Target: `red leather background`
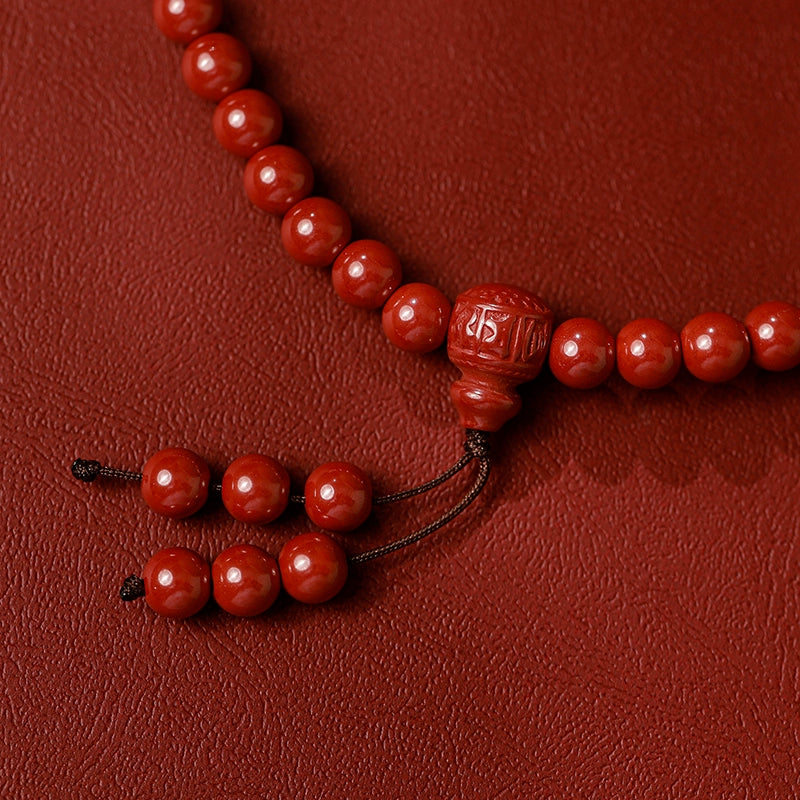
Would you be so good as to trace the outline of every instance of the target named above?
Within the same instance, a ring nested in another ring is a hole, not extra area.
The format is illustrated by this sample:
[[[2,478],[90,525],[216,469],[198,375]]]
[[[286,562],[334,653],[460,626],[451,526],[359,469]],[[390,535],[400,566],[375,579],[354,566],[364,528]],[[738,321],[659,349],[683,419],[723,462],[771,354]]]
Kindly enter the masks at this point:
[[[396,352],[384,339],[377,315],[343,306],[322,271],[296,266],[281,250],[277,223],[250,207],[241,185],[242,163],[218,148],[210,127],[212,107],[190,95],[179,79],[180,49],[156,32],[147,0],[65,3],[4,0],[0,13],[1,200],[0,350],[2,558],[0,562],[0,793],[1,797],[290,798],[783,798],[798,797],[800,652],[800,375],[746,371],[729,386],[702,386],[685,374],[657,393],[636,392],[616,378],[589,394],[561,388],[546,374],[524,390],[524,412],[495,439],[498,462],[486,494],[461,520],[414,548],[359,569],[338,600],[317,609],[283,601],[262,619],[238,621],[215,609],[179,624],[117,600],[118,583],[163,545],[189,545],[210,559],[229,544],[250,540],[273,551],[305,525],[301,514],[262,530],[235,523],[218,507],[183,523],[154,517],[131,485],[85,486],[71,478],[68,464],[78,455],[137,470],[162,445],[186,445],[207,456],[217,476],[234,456],[259,449],[285,462],[296,484],[322,460],[350,459],[369,471],[383,492],[425,480],[459,456],[461,438],[447,394],[456,373],[441,352],[422,358]],[[589,314],[616,330],[635,316],[657,315],[678,328],[701,310],[724,310],[739,317],[769,298],[800,302],[800,8],[790,1],[613,2],[229,0],[226,28],[244,38],[257,63],[256,79],[286,110],[287,140],[310,156],[323,190],[351,211],[357,231],[397,248],[409,279],[433,282],[450,295],[489,279],[520,284],[548,298],[558,318]],[[444,506],[445,494],[385,512],[346,545],[354,551],[405,533]]]

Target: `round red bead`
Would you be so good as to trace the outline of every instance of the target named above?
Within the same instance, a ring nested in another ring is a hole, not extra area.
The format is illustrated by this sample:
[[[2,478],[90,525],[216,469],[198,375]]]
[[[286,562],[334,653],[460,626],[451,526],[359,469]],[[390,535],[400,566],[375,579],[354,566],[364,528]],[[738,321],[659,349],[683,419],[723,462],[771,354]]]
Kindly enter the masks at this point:
[[[276,560],[260,548],[250,545],[235,545],[223,551],[214,561],[212,567],[213,595],[219,606],[231,614],[248,617],[261,614],[273,605],[280,591],[280,577]]]
[[[373,309],[381,307],[400,284],[402,279],[402,268],[398,257],[389,247],[377,241],[371,240],[360,240],[350,244],[339,254],[332,268],[332,281],[334,289],[340,298],[346,302],[357,307]]]
[[[750,338],[753,360],[759,367],[772,371],[784,371],[800,365],[800,308],[781,301],[771,301],[755,307],[746,317],[745,324]]]
[[[730,315],[718,312],[709,312],[697,316],[686,324],[681,333],[681,339],[684,363],[691,374],[704,381],[714,383],[724,382],[732,379],[741,372],[748,362],[750,353],[750,344],[745,326]]]
[[[229,35],[221,33],[211,33],[194,40],[187,48],[182,59],[182,72],[184,80],[191,91],[207,100],[220,101],[228,95],[242,88],[247,82],[251,74],[252,64],[249,52],[241,41]]]
[[[299,601],[306,603],[321,603],[331,599],[340,591],[346,581],[348,572],[347,558],[341,546],[326,534],[311,532],[294,537],[283,546],[278,559],[282,584],[289,595]]]
[[[184,518],[198,511],[206,503],[210,481],[210,472],[208,466],[200,456],[190,450],[175,447],[162,450],[155,454],[148,460],[143,469],[141,487],[142,496],[151,509],[161,514],[174,518]]]
[[[372,486],[369,477],[359,468],[347,462],[329,462],[316,468],[307,479],[305,486],[305,511],[313,523],[326,530],[343,532],[353,530],[363,523],[369,515],[372,505]]]
[[[273,145],[258,152],[247,163],[244,173],[244,184],[246,192],[251,202],[259,208],[269,213],[279,215],[285,214],[296,204],[310,195],[313,187],[313,171],[310,162],[299,151],[284,145]]]
[[[558,381],[572,388],[585,389],[594,388],[606,380],[613,370],[615,358],[615,339],[605,326],[590,318],[579,317],[567,320],[558,327],[553,334],[549,352],[549,363],[551,371]]]
[[[448,299],[439,289],[425,283],[412,283],[402,286],[393,293],[384,306],[382,314],[382,326],[387,337],[397,347],[410,352],[427,353],[441,346],[446,337],[451,311],[451,305]]]
[[[618,371],[625,380],[638,388],[655,389],[666,385],[677,375],[681,364],[681,351],[679,335],[663,321],[651,318],[641,318],[627,324],[618,334],[616,344],[616,355]]]
[[[324,267],[330,265],[349,241],[352,233],[350,218],[340,205],[329,199],[321,197],[308,197],[292,207],[283,219],[281,230],[282,243],[289,255],[299,262],[309,266]]]
[[[248,158],[277,140],[282,132],[283,120],[281,111],[276,102],[265,93],[252,89],[243,89],[228,96],[219,103],[213,115],[213,128],[216,138],[225,149],[237,156]]]
[[[195,39],[214,30],[220,23],[223,12],[223,5],[222,0],[154,0],[153,7],[153,12],[156,24],[164,35],[173,40],[184,44],[188,44]]]
[[[268,523],[276,519],[285,510],[289,500],[290,478],[285,468],[277,460],[258,454],[249,454],[236,459],[227,469],[223,476],[221,493],[223,503],[231,515],[239,521],[256,524]]]
[[[192,550],[180,547],[174,547],[159,551],[147,563],[142,574],[145,590],[145,600],[152,609],[163,616],[175,618],[185,618],[199,612],[208,601],[211,591],[211,577],[208,563]]]

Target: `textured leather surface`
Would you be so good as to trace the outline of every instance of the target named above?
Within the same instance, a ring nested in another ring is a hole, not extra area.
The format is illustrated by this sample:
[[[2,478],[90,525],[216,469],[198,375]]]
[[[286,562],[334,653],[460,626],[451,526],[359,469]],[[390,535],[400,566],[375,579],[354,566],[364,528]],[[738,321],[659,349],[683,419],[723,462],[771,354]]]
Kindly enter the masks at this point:
[[[340,599],[317,609],[283,601],[262,619],[236,620],[215,609],[179,624],[117,600],[118,583],[164,545],[188,545],[210,558],[230,544],[249,540],[273,551],[305,525],[301,515],[257,531],[230,520],[219,506],[183,523],[154,517],[131,485],[78,485],[67,469],[77,455],[135,469],[162,445],[183,445],[206,454],[217,476],[234,456],[259,449],[284,461],[297,485],[321,460],[351,459],[373,474],[379,491],[401,488],[430,477],[457,457],[461,438],[447,394],[456,373],[441,353],[419,358],[397,352],[383,339],[377,315],[345,307],[332,293],[326,272],[297,266],[281,251],[277,224],[249,206],[241,186],[242,163],[216,146],[209,105],[191,96],[179,80],[180,50],[155,31],[147,0],[88,0],[80,4],[5,0],[0,7],[0,201],[2,208],[0,319],[3,557],[0,561],[0,797],[78,797],[783,798],[796,797],[800,766],[800,493],[800,375],[746,371],[731,386],[702,386],[685,374],[663,392],[639,393],[617,379],[589,394],[560,388],[547,373],[524,390],[524,412],[496,438],[497,465],[485,496],[458,522],[414,548],[357,570]],[[616,330],[635,316],[658,316],[677,328],[701,310],[723,310],[740,317],[769,298],[800,302],[800,9],[786,0],[663,3],[371,0],[229,0],[226,26],[252,48],[260,85],[287,113],[287,140],[310,156],[322,189],[352,212],[357,234],[382,239],[400,252],[408,279],[431,281],[450,295],[489,280],[517,283],[549,299],[557,316],[592,315]],[[448,491],[433,500],[379,513],[367,531],[346,541],[352,551],[401,535],[445,505]]]

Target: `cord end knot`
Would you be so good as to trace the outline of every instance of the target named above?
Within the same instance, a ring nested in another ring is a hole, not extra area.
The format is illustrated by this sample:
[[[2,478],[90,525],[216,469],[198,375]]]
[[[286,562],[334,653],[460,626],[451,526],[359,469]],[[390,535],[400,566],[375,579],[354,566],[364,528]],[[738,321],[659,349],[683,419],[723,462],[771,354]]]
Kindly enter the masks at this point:
[[[82,459],[76,459],[71,466],[71,471],[74,477],[84,482],[90,483],[94,481],[100,473],[101,465],[98,461]]]
[[[124,580],[120,589],[119,594],[123,601],[132,601],[145,596],[144,582],[142,578],[136,575],[131,575]]]

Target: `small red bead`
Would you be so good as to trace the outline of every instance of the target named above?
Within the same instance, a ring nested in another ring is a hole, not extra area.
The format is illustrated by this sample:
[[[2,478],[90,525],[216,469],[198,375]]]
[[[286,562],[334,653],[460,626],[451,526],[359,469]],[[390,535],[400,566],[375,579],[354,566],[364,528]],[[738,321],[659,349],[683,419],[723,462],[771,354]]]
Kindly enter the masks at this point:
[[[208,601],[211,591],[211,577],[208,563],[192,550],[180,547],[163,549],[152,556],[145,566],[142,576],[145,588],[145,600],[154,611],[164,616],[174,618],[185,618],[199,612]]]
[[[727,314],[718,312],[709,312],[698,315],[686,324],[681,333],[681,339],[684,363],[691,374],[703,381],[714,383],[729,381],[738,375],[747,364],[750,354],[750,345],[745,325]]]
[[[231,515],[239,521],[255,524],[261,524],[273,521],[285,511],[289,499],[290,479],[285,468],[277,460],[258,454],[249,454],[236,459],[227,469],[223,476],[221,493],[223,503]]]
[[[211,33],[194,40],[187,48],[182,58],[182,72],[184,80],[191,91],[205,99],[219,102],[228,95],[242,88],[248,81],[252,68],[251,58],[244,44],[239,40],[229,35],[221,33]]]
[[[757,306],[746,316],[745,324],[751,341],[753,361],[761,368],[772,371],[785,371],[800,365],[800,308],[781,301],[771,301]]]
[[[219,606],[233,615],[248,617],[261,614],[273,605],[280,591],[280,577],[276,560],[260,548],[250,545],[235,545],[224,550],[214,561],[212,567],[213,595]]]
[[[164,35],[173,40],[184,44],[188,44],[195,39],[214,30],[220,23],[223,12],[223,5],[222,0],[154,0],[153,7],[153,12],[156,24]]]
[[[439,289],[425,283],[412,283],[402,286],[393,293],[384,306],[382,314],[382,325],[387,338],[397,347],[410,352],[427,353],[441,346],[447,334],[451,310],[451,305],[448,299]]]
[[[295,204],[288,212],[282,221],[281,234],[284,247],[292,258],[308,266],[323,267],[330,265],[349,241],[352,233],[350,218],[341,206],[329,199],[321,197],[309,197]]]
[[[616,344],[616,355],[618,371],[625,380],[638,388],[649,389],[656,389],[664,386],[674,379],[680,369],[681,361],[680,337],[672,328],[662,321],[651,318],[641,318],[627,324],[618,334]]]
[[[164,449],[155,454],[148,460],[143,469],[141,487],[142,496],[151,509],[161,514],[174,518],[184,518],[196,512],[205,504],[208,494],[210,479],[209,467],[199,455],[187,449],[174,447]]]
[[[389,247],[377,241],[371,240],[360,240],[350,244],[339,254],[332,268],[332,281],[334,289],[340,298],[346,302],[357,307],[373,309],[380,308],[402,282],[402,268],[398,257]]]
[[[278,559],[282,584],[289,595],[300,602],[309,603],[321,603],[331,599],[340,591],[347,579],[348,567],[346,555],[340,545],[328,536],[321,533],[312,532],[299,535],[291,539],[283,546]]]
[[[216,138],[224,148],[235,155],[245,158],[249,158],[278,139],[282,131],[283,121],[282,114],[276,102],[263,92],[252,89],[244,89],[229,95],[218,104],[213,116],[213,128]]]
[[[567,320],[558,327],[553,334],[549,352],[549,366],[555,378],[571,388],[586,389],[594,388],[604,382],[613,370],[615,358],[615,339],[605,326],[590,318],[580,317]]]
[[[246,192],[251,202],[259,208],[271,214],[284,215],[296,204],[310,195],[314,183],[312,166],[304,155],[292,148],[284,145],[273,145],[258,152],[247,163],[244,173],[244,184]]]
[[[313,523],[326,530],[343,532],[353,530],[363,523],[369,515],[372,505],[372,487],[370,478],[359,468],[347,462],[329,462],[316,468],[307,479],[305,486],[305,511]]]

